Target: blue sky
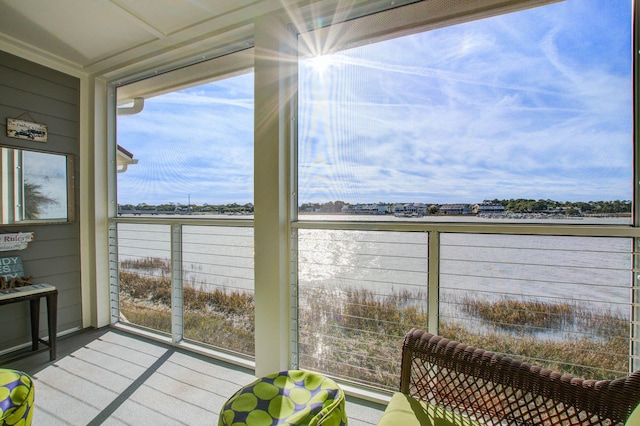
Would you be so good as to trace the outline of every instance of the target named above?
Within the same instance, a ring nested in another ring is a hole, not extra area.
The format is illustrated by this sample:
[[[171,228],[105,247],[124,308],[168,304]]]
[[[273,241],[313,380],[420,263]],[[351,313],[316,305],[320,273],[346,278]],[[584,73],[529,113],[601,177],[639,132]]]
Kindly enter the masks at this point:
[[[118,203],[123,204],[187,204],[189,199],[196,204],[224,204],[236,202],[242,204],[253,202],[253,74],[249,73],[229,79],[147,99],[143,111],[138,115],[118,117],[118,143],[133,154],[139,163],[128,167],[127,171],[118,175]]]
[[[631,44],[631,3],[625,0],[570,0],[557,4],[404,37],[335,53],[320,60],[307,60],[300,65],[299,156],[299,203],[339,200],[350,202],[474,202],[496,198],[527,198],[572,201],[630,199],[632,187]],[[118,117],[118,141],[141,161],[119,176],[119,203],[185,203],[189,195],[194,203],[252,202],[253,179],[253,78],[251,74],[147,100],[145,110],[138,116]]]

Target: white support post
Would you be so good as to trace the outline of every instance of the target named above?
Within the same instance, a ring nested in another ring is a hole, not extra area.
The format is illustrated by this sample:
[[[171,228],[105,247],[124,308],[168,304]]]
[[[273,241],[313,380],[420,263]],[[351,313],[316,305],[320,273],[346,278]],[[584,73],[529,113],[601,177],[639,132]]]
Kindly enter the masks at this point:
[[[183,339],[184,335],[184,325],[183,316],[184,312],[183,283],[182,252],[182,224],[171,224],[171,281],[172,289],[171,294],[172,302],[172,327],[171,331],[172,335],[172,340],[174,344],[180,343]]]
[[[254,138],[255,250],[255,331],[256,375],[260,376],[290,368],[290,343],[289,253],[290,213],[289,152],[291,133],[291,97],[294,93],[292,81],[297,69],[296,38],[278,16],[266,16],[255,23],[255,117]]]
[[[432,231],[429,233],[428,274],[428,325],[427,329],[430,333],[437,334],[439,333],[439,289],[440,285],[439,282],[440,236],[440,232],[436,231]]]

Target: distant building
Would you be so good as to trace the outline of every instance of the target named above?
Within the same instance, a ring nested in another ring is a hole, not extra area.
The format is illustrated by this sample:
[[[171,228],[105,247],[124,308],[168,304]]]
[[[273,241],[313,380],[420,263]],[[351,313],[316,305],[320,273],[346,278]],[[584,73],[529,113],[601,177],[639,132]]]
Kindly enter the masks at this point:
[[[427,206],[423,203],[414,203],[415,209],[416,207],[416,212],[417,214],[422,216],[427,214]]]
[[[478,214],[501,214],[505,212],[505,208],[502,204],[486,203],[481,203],[473,205],[473,213]]]
[[[443,204],[440,208],[440,214],[457,215],[464,215],[473,213],[471,206],[468,204]]]
[[[407,203],[403,204],[399,203],[398,204],[394,204],[392,207],[392,213],[396,214],[397,213],[410,213],[414,211],[415,211],[415,209],[412,204]]]
[[[345,212],[351,212],[357,214],[387,214],[387,205],[382,203],[372,203],[370,204],[357,204],[354,206],[350,206],[345,209],[348,205],[343,206],[342,211]]]
[[[427,211],[427,206],[423,203],[406,203],[402,204],[398,203],[399,204],[394,204],[391,208],[392,213],[397,216],[424,216]]]

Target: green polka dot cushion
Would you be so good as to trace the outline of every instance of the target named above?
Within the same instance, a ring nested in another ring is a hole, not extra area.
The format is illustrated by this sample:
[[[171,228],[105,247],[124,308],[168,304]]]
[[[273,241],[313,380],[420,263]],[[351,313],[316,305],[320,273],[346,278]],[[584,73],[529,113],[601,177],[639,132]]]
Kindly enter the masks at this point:
[[[27,426],[31,424],[33,413],[34,396],[35,388],[32,380],[27,374],[20,371],[5,369],[0,369],[0,426],[6,425]]]
[[[247,426],[278,425],[340,426],[347,425],[344,393],[334,381],[319,374],[297,370],[291,370],[265,376],[240,389],[224,405],[219,418],[219,426]]]

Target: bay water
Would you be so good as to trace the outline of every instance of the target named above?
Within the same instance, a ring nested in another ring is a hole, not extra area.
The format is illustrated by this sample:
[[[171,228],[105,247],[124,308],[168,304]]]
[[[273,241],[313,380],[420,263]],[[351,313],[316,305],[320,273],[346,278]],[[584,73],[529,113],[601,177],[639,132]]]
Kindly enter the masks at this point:
[[[440,238],[439,282],[441,300],[467,293],[491,299],[505,296],[525,300],[535,299],[545,302],[564,301],[599,306],[622,312],[627,312],[631,301],[633,240],[629,238],[603,237],[441,233]],[[427,232],[367,231],[298,229],[297,278],[301,286],[330,286],[336,288],[362,288],[379,295],[406,290],[427,295],[429,256],[429,237]],[[220,287],[230,291],[250,291],[254,289],[253,228],[188,225],[189,219],[185,217],[182,238],[184,282],[204,292]],[[170,225],[119,223],[117,252],[120,259],[171,258]],[[408,221],[388,216],[309,215],[302,219],[323,220],[337,220]],[[562,224],[628,224],[629,218],[563,219]],[[488,219],[452,216],[434,218],[439,221],[496,222]],[[550,223],[545,219],[527,219],[528,223]],[[426,217],[409,221],[432,220]]]

